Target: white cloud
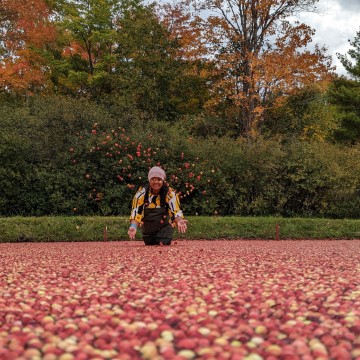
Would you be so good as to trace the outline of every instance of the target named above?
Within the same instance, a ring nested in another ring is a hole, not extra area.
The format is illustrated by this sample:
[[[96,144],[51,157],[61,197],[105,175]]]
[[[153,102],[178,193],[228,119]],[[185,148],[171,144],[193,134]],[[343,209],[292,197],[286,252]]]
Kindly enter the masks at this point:
[[[335,53],[346,54],[351,47],[348,40],[353,40],[360,27],[360,0],[320,0],[318,4],[320,12],[316,14],[312,13],[303,14],[299,17],[301,21],[309,25],[316,30],[316,32],[313,38],[313,44],[317,44],[321,46],[325,45],[328,49],[328,54],[332,56],[333,62],[336,67],[336,72],[341,75],[345,75],[347,74],[337,57]]]

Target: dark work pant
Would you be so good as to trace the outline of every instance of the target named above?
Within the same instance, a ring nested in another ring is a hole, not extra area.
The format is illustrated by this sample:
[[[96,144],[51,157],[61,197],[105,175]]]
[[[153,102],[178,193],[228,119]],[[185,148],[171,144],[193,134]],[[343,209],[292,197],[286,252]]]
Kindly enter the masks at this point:
[[[160,245],[161,242],[164,245],[171,245],[171,243],[172,239],[164,238],[156,238],[148,236],[147,237],[143,237],[143,242],[144,240],[145,245]]]
[[[161,242],[164,245],[170,245],[173,237],[173,234],[174,230],[171,225],[168,225],[157,231],[151,234],[143,234],[142,238],[146,246],[147,245],[160,245]]]
[[[169,224],[169,217],[166,206],[162,208],[145,208],[144,213],[143,225],[142,230],[142,237],[145,245],[170,245],[173,237],[174,228]]]

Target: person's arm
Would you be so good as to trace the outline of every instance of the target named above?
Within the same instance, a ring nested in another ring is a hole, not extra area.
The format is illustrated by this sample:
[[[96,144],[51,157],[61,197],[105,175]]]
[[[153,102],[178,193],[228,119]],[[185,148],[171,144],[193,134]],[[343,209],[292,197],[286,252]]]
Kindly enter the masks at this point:
[[[169,208],[172,214],[174,219],[174,223],[177,227],[178,231],[181,233],[185,233],[187,230],[187,225],[188,221],[184,219],[184,216],[182,211],[180,207],[180,202],[177,194],[172,190],[171,190],[168,195],[168,200]]]
[[[139,225],[139,222],[135,220],[130,220],[130,226],[128,230],[128,234],[130,238],[131,239],[135,239],[136,233],[137,233],[137,229]]]
[[[130,238],[131,239],[135,239],[138,227],[142,219],[143,206],[144,202],[144,196],[145,192],[144,188],[140,188],[137,192],[133,198],[132,207],[130,218],[130,225],[128,230],[128,234]]]

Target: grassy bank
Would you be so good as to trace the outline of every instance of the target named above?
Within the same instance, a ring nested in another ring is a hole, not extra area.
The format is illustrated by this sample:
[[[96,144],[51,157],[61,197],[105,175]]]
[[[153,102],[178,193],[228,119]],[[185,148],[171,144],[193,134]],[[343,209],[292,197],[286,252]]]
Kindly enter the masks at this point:
[[[189,223],[189,229],[186,235],[181,235],[176,232],[174,238],[199,239],[278,239],[360,239],[360,220],[285,218],[257,217],[188,217]],[[0,218],[0,242],[18,242],[27,241],[40,242],[63,241],[103,241],[105,237],[109,241],[128,240],[127,234],[128,222],[126,217],[11,217],[7,218]],[[137,237],[140,239],[140,232]]]

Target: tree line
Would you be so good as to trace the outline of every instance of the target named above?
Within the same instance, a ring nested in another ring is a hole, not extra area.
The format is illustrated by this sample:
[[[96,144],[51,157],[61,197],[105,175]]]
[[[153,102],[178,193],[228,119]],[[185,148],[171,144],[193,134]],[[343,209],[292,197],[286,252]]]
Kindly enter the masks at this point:
[[[177,189],[187,211],[193,214],[359,217],[360,168],[356,161],[359,149],[360,124],[359,83],[360,31],[356,34],[348,54],[338,56],[351,77],[337,77],[325,48],[317,46],[312,52],[307,47],[314,32],[305,24],[289,21],[299,11],[315,11],[316,0],[302,0],[297,2],[228,0],[218,1],[207,0],[146,4],[139,0],[98,0],[26,1],[2,0],[0,10],[0,107],[1,139],[0,151],[1,215],[85,214],[126,214],[135,188],[143,183],[149,166],[159,164],[166,168],[170,185]]]

